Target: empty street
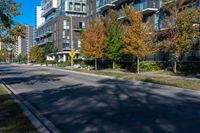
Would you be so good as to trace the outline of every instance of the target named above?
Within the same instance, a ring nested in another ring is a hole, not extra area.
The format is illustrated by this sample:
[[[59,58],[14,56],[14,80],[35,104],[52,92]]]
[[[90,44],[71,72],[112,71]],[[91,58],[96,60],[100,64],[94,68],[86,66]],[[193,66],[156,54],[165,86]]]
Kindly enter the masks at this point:
[[[200,93],[193,91],[170,87],[163,86],[140,82],[115,79],[76,73],[51,69],[43,67],[22,66],[12,65],[1,65],[0,68],[1,79],[8,85],[14,89],[17,93],[17,95],[21,96],[26,100],[44,117],[50,121],[63,133],[136,133],[134,132],[143,133],[196,133],[200,131]]]

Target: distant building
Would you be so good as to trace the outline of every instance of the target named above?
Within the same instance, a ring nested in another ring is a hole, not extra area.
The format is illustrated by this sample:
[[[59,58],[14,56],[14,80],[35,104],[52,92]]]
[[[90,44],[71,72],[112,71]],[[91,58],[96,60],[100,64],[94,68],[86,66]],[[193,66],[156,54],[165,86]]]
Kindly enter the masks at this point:
[[[17,55],[21,54],[25,56],[26,55],[28,55],[29,51],[32,46],[34,41],[33,38],[33,27],[31,26],[26,25],[25,33],[25,37],[23,37],[19,36],[18,38],[17,45],[15,47],[15,54]]]
[[[56,50],[56,56],[47,58],[50,60],[56,59],[60,62],[65,61],[70,58],[69,57],[69,53],[71,50],[75,51],[77,57],[79,56],[81,43],[81,31],[85,28],[88,21],[87,20],[91,19],[91,21],[93,17],[96,12],[96,1],[94,0],[41,0],[41,7],[42,12],[40,16],[37,17],[36,23],[39,23],[39,18],[43,17],[45,20],[42,26],[38,26],[36,30],[36,38],[35,36],[36,45],[41,46],[39,47],[44,47],[47,42],[53,42]],[[36,14],[40,15],[40,10]],[[86,18],[90,15],[90,17]]]

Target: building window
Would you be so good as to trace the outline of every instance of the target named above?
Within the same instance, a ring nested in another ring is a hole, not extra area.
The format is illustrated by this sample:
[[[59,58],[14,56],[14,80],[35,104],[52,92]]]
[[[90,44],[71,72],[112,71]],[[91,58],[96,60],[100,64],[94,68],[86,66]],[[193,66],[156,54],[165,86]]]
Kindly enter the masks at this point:
[[[63,23],[63,29],[66,29],[64,30],[69,29],[69,24],[70,26],[69,20],[64,20]]]
[[[73,3],[71,2],[69,2],[69,10],[71,10],[72,12],[73,8]]]
[[[81,48],[81,42],[82,41],[78,40],[78,48]]]
[[[65,31],[63,29],[63,38],[65,38],[66,34],[65,36]]]
[[[81,7],[80,3],[75,3],[75,11],[81,11]]]
[[[64,40],[63,43],[63,48],[67,48],[70,49],[70,45],[69,40]]]
[[[82,11],[85,12],[86,10],[86,5],[84,3],[82,6]]]
[[[79,22],[79,28],[83,29],[84,27],[85,29],[85,23],[83,22]]]

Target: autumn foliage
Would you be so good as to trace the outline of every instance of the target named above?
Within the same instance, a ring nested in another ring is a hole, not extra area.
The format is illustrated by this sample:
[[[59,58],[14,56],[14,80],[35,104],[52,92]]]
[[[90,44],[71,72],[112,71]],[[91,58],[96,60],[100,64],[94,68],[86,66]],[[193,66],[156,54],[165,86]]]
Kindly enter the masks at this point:
[[[81,53],[84,57],[93,58],[95,59],[96,69],[97,69],[96,59],[101,58],[102,58],[104,53],[103,51],[105,47],[105,38],[104,31],[105,31],[103,23],[101,20],[95,20],[95,21],[91,23],[89,27],[83,31],[82,36],[82,42]]]
[[[124,9],[124,15],[125,23],[120,23],[116,12],[112,10],[109,13],[107,17],[104,17],[103,22],[100,20],[96,20],[90,24],[88,28],[83,31],[82,38],[82,45],[81,54],[85,57],[97,59],[98,58],[104,58],[108,59],[113,62],[113,68],[115,68],[115,62],[119,60],[124,54],[130,56],[137,57],[137,70],[139,74],[139,61],[146,56],[154,54],[157,50],[161,49],[167,51],[172,55],[176,63],[176,58],[186,55],[186,53],[191,51],[193,44],[194,40],[198,37],[199,33],[195,25],[199,16],[199,11],[191,8],[185,0],[178,0],[176,1],[172,1],[168,3],[163,5],[161,9],[162,23],[159,23],[158,27],[161,26],[163,28],[156,31],[155,24],[152,23],[153,19],[150,15],[145,23],[142,12],[135,11],[131,6],[126,5]]]
[[[163,8],[164,8],[165,13],[163,21],[163,29],[165,29],[161,31],[161,34],[162,38],[161,43],[164,49],[169,52],[172,56],[174,61],[174,72],[176,72],[176,63],[178,58],[185,55],[186,53],[190,52],[193,46],[193,44],[194,40],[199,36],[198,31],[194,25],[195,25],[200,14],[199,14],[198,10],[195,10],[187,5],[185,0],[178,0],[180,1],[173,2],[164,6]]]
[[[132,55],[138,58],[138,65],[139,63],[139,59],[145,57],[145,56],[153,54],[156,50],[154,40],[155,42],[155,35],[152,29],[151,23],[149,22],[148,21],[145,25],[143,22],[143,17],[141,13],[136,11],[131,8],[131,6],[126,6],[124,9],[125,15],[129,22],[129,25],[125,25],[124,28],[124,34],[123,38],[124,48],[124,52],[127,54]],[[138,73],[139,71],[139,65],[138,67]]]

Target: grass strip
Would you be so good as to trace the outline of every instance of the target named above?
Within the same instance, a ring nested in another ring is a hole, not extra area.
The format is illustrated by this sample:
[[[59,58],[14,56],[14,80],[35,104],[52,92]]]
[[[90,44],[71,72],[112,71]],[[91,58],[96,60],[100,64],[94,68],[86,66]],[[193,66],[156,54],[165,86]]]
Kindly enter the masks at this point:
[[[189,89],[196,90],[200,90],[200,80],[193,80],[181,78],[177,77],[178,78],[164,77],[155,77],[157,76],[152,77],[144,74],[138,74],[140,75],[133,73],[118,73],[110,71],[101,70],[95,71],[94,70],[88,71],[84,69],[75,69],[72,71],[77,71],[81,72],[97,74],[102,75],[111,76],[116,78],[120,78],[130,80],[134,80],[148,82],[163,85],[167,85],[177,87]]]
[[[22,110],[20,107],[3,88],[0,84],[0,133],[37,133],[37,131],[35,127],[32,124],[28,118],[24,115]]]

